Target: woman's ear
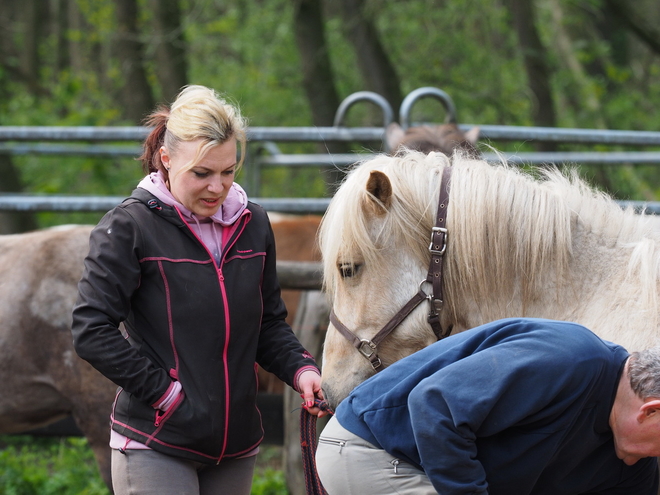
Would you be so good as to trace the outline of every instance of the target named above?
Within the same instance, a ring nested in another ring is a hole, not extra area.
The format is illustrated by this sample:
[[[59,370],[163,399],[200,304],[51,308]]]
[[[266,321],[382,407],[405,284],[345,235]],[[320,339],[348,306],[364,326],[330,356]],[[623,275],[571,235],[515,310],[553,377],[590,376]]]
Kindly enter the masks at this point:
[[[167,149],[163,146],[161,146],[159,150],[159,151],[161,162],[166,170],[169,171],[170,167],[170,158],[168,154]]]

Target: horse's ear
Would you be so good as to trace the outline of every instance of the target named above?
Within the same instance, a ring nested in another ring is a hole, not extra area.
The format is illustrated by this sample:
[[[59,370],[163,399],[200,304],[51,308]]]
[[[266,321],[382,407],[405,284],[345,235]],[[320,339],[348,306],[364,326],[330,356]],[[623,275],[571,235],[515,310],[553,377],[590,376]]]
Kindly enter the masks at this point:
[[[473,145],[476,145],[479,138],[480,133],[480,129],[477,125],[468,131],[464,134],[467,141]]]
[[[405,136],[405,132],[398,123],[392,121],[387,127],[385,133],[385,150],[389,153],[393,153],[399,146],[402,142]]]
[[[373,210],[376,215],[384,215],[391,205],[392,199],[392,187],[389,179],[386,174],[379,171],[371,171],[366,188],[371,195],[369,198],[368,204]],[[375,198],[379,201],[377,202],[371,198]]]

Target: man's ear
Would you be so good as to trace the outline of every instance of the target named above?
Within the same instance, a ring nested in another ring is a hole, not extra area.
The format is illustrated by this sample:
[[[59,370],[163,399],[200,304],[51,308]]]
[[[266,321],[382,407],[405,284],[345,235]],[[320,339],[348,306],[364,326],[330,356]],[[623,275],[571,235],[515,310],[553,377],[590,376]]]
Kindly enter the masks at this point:
[[[637,419],[640,423],[648,419],[654,418],[656,421],[660,421],[660,399],[649,399],[643,403],[639,410],[637,415]]]

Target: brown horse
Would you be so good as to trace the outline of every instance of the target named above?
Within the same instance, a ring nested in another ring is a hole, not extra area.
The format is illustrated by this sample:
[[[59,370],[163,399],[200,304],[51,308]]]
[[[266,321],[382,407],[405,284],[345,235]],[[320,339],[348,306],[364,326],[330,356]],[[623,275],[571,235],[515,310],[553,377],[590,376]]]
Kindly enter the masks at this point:
[[[317,245],[316,236],[322,217],[318,215],[290,215],[270,212],[269,216],[276,240],[277,259],[284,261],[320,261],[320,252]],[[284,388],[283,382],[273,375],[259,367],[259,386],[260,390],[268,393],[279,394],[283,392]],[[288,311],[287,322],[292,326],[294,321],[300,299],[301,291],[297,290],[282,289],[282,298]]]
[[[423,125],[410,127],[405,130],[397,123],[392,123],[387,126],[385,137],[386,148],[394,153],[405,148],[428,153],[432,151],[441,152],[448,156],[452,156],[455,151],[460,151],[465,155],[478,157],[479,153],[476,147],[480,132],[479,127],[475,127],[464,133],[460,129],[455,123],[449,123],[438,125]]]
[[[87,363],[79,358],[73,348],[71,333],[71,311],[77,297],[77,284],[82,272],[82,261],[88,250],[88,239],[92,226],[69,226],[24,234],[0,236],[0,380],[3,384],[3,392],[0,396],[0,433],[17,433],[44,426],[71,415],[88,440],[97,460],[104,480],[109,484],[110,465],[108,417],[116,386],[102,376]]]

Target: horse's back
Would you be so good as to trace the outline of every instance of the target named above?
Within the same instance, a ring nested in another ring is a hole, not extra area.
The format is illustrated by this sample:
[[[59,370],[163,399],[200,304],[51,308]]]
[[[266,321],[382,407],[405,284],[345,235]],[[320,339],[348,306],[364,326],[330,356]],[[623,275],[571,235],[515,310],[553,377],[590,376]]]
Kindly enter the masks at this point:
[[[316,241],[316,237],[322,216],[314,215],[292,216],[286,215],[282,215],[271,221],[276,242],[277,256],[277,260],[296,261],[320,261],[320,253]]]
[[[10,401],[0,400],[0,431],[20,431],[24,428],[40,426],[68,413],[71,408],[71,402],[64,392],[80,380],[81,363],[73,351],[70,330],[72,309],[77,296],[77,283],[82,273],[83,259],[87,252],[91,226],[72,226],[65,228],[53,228],[26,233],[0,236],[0,363],[0,379],[4,385],[3,396]]]

